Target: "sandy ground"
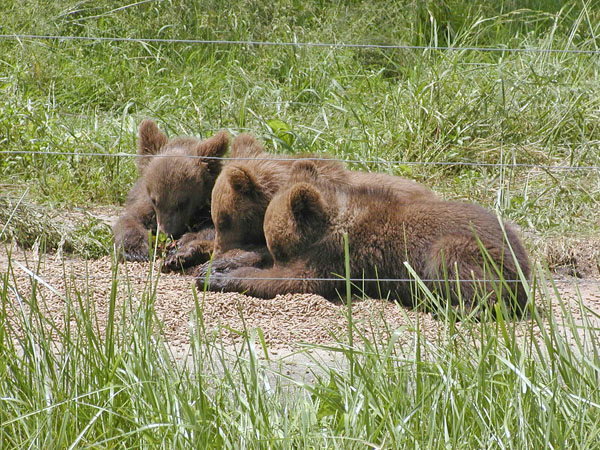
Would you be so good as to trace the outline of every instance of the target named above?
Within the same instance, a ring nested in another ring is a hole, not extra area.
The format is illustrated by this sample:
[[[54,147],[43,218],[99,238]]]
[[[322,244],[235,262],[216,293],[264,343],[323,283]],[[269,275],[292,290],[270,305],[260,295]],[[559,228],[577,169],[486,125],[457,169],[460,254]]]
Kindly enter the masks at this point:
[[[204,325],[207,331],[220,335],[226,344],[240,342],[243,330],[261,330],[269,349],[274,354],[288,355],[302,344],[325,345],[336,341],[336,336],[343,340],[347,322],[347,307],[341,304],[332,303],[317,295],[282,295],[270,300],[258,299],[240,294],[201,292],[195,297],[193,277],[176,274],[160,274],[157,262],[152,269],[151,263],[128,263],[118,265],[117,311],[123,311],[123,302],[130,297],[132,302],[126,302],[125,315],[134,314],[141,300],[155,289],[154,306],[157,323],[162,324],[164,334],[175,354],[185,355],[189,348],[190,336],[196,324],[196,298],[203,313]],[[102,333],[107,323],[113,266],[109,256],[95,261],[63,257],[57,254],[46,254],[38,257],[36,253],[12,247],[10,258],[6,246],[0,246],[0,274],[8,273],[8,296],[14,307],[18,306],[20,297],[26,308],[34,277],[43,301],[41,307],[51,321],[60,329],[64,327],[67,298],[76,299],[79,292],[92,301],[83,307],[95,311],[98,331]],[[400,335],[400,341],[411,342],[411,330],[418,326],[423,336],[434,340],[443,333],[444,324],[428,313],[412,311],[385,300],[354,301],[351,316],[358,329],[373,339],[385,341],[392,332]],[[578,322],[588,319],[596,326],[600,328],[600,281],[599,277],[577,278],[561,274],[555,284],[557,291]],[[548,300],[557,317],[565,316],[561,306],[556,300],[552,287],[548,281],[540,289],[540,293],[546,287],[550,293],[537,295],[539,305],[543,308]],[[72,314],[76,314],[79,307],[75,305]]]

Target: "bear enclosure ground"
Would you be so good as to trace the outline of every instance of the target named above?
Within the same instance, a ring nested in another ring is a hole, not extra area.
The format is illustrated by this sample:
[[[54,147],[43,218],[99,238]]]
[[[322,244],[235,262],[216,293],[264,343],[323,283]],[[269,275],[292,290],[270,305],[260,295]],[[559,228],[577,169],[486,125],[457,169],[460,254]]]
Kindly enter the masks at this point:
[[[173,349],[173,354],[181,357],[189,354],[191,331],[200,306],[204,331],[219,338],[228,345],[238,344],[249,330],[260,330],[269,349],[286,353],[296,351],[304,345],[315,346],[327,346],[343,340],[348,328],[347,307],[341,302],[333,303],[317,295],[305,294],[280,295],[268,300],[255,298],[236,293],[196,292],[195,278],[190,275],[160,273],[160,261],[153,263],[122,263],[115,265],[113,256],[105,256],[93,261],[56,254],[41,254],[12,247],[9,255],[5,246],[1,251],[0,270],[8,275],[12,285],[19,290],[8,294],[11,303],[16,304],[19,297],[26,299],[31,298],[33,285],[43,300],[40,310],[53,329],[64,330],[65,314],[67,303],[74,302],[72,314],[76,315],[78,307],[93,308],[98,336],[105,336],[112,288],[116,279],[117,285],[115,323],[122,323],[126,316],[139,308],[142,301],[151,302],[160,331]],[[565,274],[555,279],[537,280],[540,284],[534,297],[543,316],[548,307],[553,308],[552,315],[559,321],[565,321],[565,313],[581,327],[588,322],[595,328],[600,326],[600,276],[594,276],[595,267],[580,267],[578,271],[593,275],[581,278]],[[425,337],[432,340],[443,334],[444,322],[436,319],[430,313],[411,311],[391,301],[372,299],[354,299],[352,312],[355,329],[374,341],[384,342],[395,330],[406,330],[400,341],[406,344],[412,341],[411,331],[417,330]],[[582,249],[598,248],[598,239],[579,243]],[[88,297],[86,305],[76,305],[75,298],[83,293]],[[527,328],[526,319],[522,325]]]
[[[520,2],[411,1],[304,2],[148,0],[126,4],[113,0],[91,2],[3,0],[0,7],[0,271],[0,448],[596,448],[600,438],[600,213],[600,10],[594,1],[524,0]],[[479,203],[517,225],[534,263],[536,313],[524,320],[513,322],[446,321],[381,300],[355,300],[350,317],[346,306],[311,295],[287,295],[264,301],[239,294],[196,292],[191,276],[159,273],[159,263],[113,263],[111,229],[137,176],[134,159],[138,123],[152,117],[169,136],[191,135],[206,138],[225,128],[233,135],[250,131],[274,154],[326,153],[347,162],[349,169],[384,172],[417,180],[446,198]]]

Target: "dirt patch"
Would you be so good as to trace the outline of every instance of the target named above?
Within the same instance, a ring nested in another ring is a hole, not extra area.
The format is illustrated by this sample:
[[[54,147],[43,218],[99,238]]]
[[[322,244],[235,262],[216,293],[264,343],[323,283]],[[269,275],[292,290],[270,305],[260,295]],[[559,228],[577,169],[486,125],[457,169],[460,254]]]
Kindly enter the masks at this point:
[[[206,331],[219,334],[226,342],[233,343],[240,340],[244,329],[261,329],[267,344],[274,348],[290,347],[297,343],[321,344],[331,342],[346,329],[347,308],[341,304],[336,304],[316,295],[282,295],[268,301],[233,293],[194,292],[195,280],[192,276],[160,274],[158,262],[153,266],[148,263],[128,263],[119,265],[117,277],[117,311],[122,311],[123,302],[131,298],[130,312],[145,296],[154,295],[153,308],[166,336],[173,345],[184,346],[189,342],[190,331],[195,325],[193,317],[197,308],[201,309]],[[28,298],[31,292],[32,271],[37,275],[39,292],[45,300],[43,307],[60,329],[64,326],[64,314],[67,297],[74,298],[80,293],[86,293],[92,301],[90,308],[94,309],[98,319],[98,331],[103,332],[106,326],[112,282],[112,265],[110,257],[104,257],[92,262],[77,258],[67,259],[57,254],[46,254],[39,259],[34,252],[14,249],[10,257],[12,267],[10,278],[22,298]],[[407,324],[416,320],[418,314],[383,300],[357,301],[353,307],[353,320],[364,333],[388,333],[383,324]],[[9,259],[5,248],[0,253],[0,272],[7,272]],[[437,321],[429,314],[421,314],[426,329],[434,329]],[[375,322],[381,323],[378,331],[372,328]]]
[[[547,264],[549,269],[555,274],[584,278],[600,277],[600,236],[556,236],[552,237],[538,238],[531,241],[532,253]]]
[[[189,276],[160,274],[157,263],[153,266],[148,263],[127,263],[118,266],[116,291],[117,313],[129,316],[136,314],[136,309],[148,295],[153,299],[153,309],[167,339],[174,348],[175,353],[184,354],[189,347],[191,333],[198,323],[195,319],[197,308],[201,309],[205,332],[219,334],[224,342],[234,344],[242,339],[243,330],[260,329],[269,348],[286,352],[297,347],[299,343],[314,344],[327,344],[343,338],[347,328],[347,306],[330,302],[317,295],[282,295],[270,300],[253,298],[240,294],[204,292],[194,293],[194,278]],[[68,259],[56,254],[44,254],[39,259],[35,252],[12,248],[10,258],[4,246],[0,251],[0,273],[9,272],[9,297],[15,306],[20,302],[26,305],[32,289],[32,273],[36,274],[37,286],[42,302],[39,307],[58,330],[64,329],[65,321],[75,319],[65,317],[67,299],[88,298],[89,304],[75,305],[72,314],[76,314],[79,307],[95,311],[97,333],[104,333],[108,318],[113,266],[109,256],[94,261],[77,258]],[[400,335],[400,343],[411,341],[414,329],[418,327],[422,336],[435,341],[444,331],[444,323],[427,313],[412,311],[385,300],[355,301],[352,310],[352,317],[358,332],[376,341],[386,342],[391,332]],[[543,308],[547,308],[547,301],[558,317],[564,315],[563,307],[571,311],[576,321],[591,320],[597,327],[600,310],[600,279],[594,279],[562,278],[554,284],[564,302],[562,306],[547,299],[555,294],[548,281],[544,286],[549,294],[544,294],[541,288],[538,303]]]

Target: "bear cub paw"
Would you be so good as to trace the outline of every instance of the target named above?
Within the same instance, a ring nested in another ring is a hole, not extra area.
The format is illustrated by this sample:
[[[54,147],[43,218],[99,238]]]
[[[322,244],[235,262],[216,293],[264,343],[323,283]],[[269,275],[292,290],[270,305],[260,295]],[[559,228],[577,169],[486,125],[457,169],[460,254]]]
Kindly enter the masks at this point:
[[[208,261],[211,257],[214,245],[213,241],[198,239],[197,233],[187,233],[169,249],[163,263],[162,270],[164,272],[183,271],[188,268]]]

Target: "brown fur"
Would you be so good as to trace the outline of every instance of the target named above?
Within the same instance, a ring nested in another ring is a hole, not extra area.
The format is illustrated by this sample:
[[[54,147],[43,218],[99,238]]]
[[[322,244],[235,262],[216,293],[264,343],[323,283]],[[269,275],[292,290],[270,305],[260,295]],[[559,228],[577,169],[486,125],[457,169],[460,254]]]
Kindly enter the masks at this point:
[[[207,159],[198,157],[218,157],[224,155],[228,145],[228,135],[224,130],[204,141],[191,137],[180,137],[169,140],[152,120],[144,120],[139,127],[139,141],[137,165],[140,177],[130,192],[125,210],[113,229],[115,244],[122,258],[129,260],[144,261],[148,259],[148,230],[156,229],[157,223],[160,230],[177,238],[190,229],[212,228],[210,212],[210,194],[216,178],[221,169],[221,161],[217,159]]]
[[[288,178],[293,161],[286,158],[269,155],[253,135],[245,133],[236,137],[232,143],[231,154],[232,159],[223,169],[216,181],[212,193],[211,212],[215,228],[214,260],[210,263],[213,270],[230,270],[236,267],[251,265],[260,267],[271,264],[272,260],[266,246],[262,229],[262,221],[269,201]],[[196,276],[204,277],[209,267],[209,262],[197,269]]]
[[[262,157],[266,155],[263,147],[252,134],[246,133],[242,133],[233,140],[230,154],[231,158],[243,158]]]
[[[329,180],[335,184],[352,185],[372,185],[387,186],[404,199],[427,197],[433,197],[433,193],[425,187],[411,180],[384,174],[347,171],[340,162],[324,158],[313,159],[314,155],[296,155],[292,157],[277,157],[266,153],[256,139],[248,134],[241,134],[232,142],[232,157],[249,158],[251,159],[233,160],[226,165],[216,181],[212,194],[212,217],[215,224],[215,259],[212,263],[212,270],[230,270],[241,265],[256,265],[263,266],[272,262],[267,250],[263,229],[264,214],[271,199],[289,180],[294,167],[303,168],[314,176]],[[204,277],[208,269],[207,263],[196,272],[200,278]],[[239,249],[248,251],[245,259]],[[311,159],[295,161],[298,157]],[[235,255],[227,253],[236,248]]]
[[[407,201],[390,189],[366,186],[335,186],[328,182],[317,182],[309,176],[303,181],[297,177],[271,200],[265,215],[264,228],[267,244],[275,262],[271,269],[239,268],[226,274],[217,272],[210,280],[211,289],[242,292],[258,297],[267,298],[286,293],[316,293],[332,300],[345,293],[345,281],[296,280],[300,278],[333,278],[344,274],[344,233],[348,234],[351,277],[361,279],[405,279],[411,277],[405,265],[406,260],[422,280],[433,280],[447,277],[449,284],[424,281],[427,286],[449,300],[455,306],[458,302],[458,288],[467,308],[472,307],[478,292],[486,294],[488,303],[495,302],[497,289],[501,289],[500,297],[519,314],[526,303],[527,295],[521,282],[499,286],[498,275],[484,259],[478,239],[505,280],[519,280],[518,263],[524,276],[529,277],[530,268],[526,251],[512,227],[499,221],[494,214],[474,204],[444,201],[431,197]],[[367,296],[382,298],[389,295],[407,306],[414,306],[413,283],[391,281],[367,282],[356,283]],[[469,281],[451,282],[457,280],[490,280],[483,283]],[[244,276],[257,279],[243,280]]]
[[[214,249],[214,228],[212,225],[195,232],[190,232],[186,233],[172,245],[164,259],[162,267],[162,272],[177,271],[183,271],[187,268],[204,262],[210,260]]]

